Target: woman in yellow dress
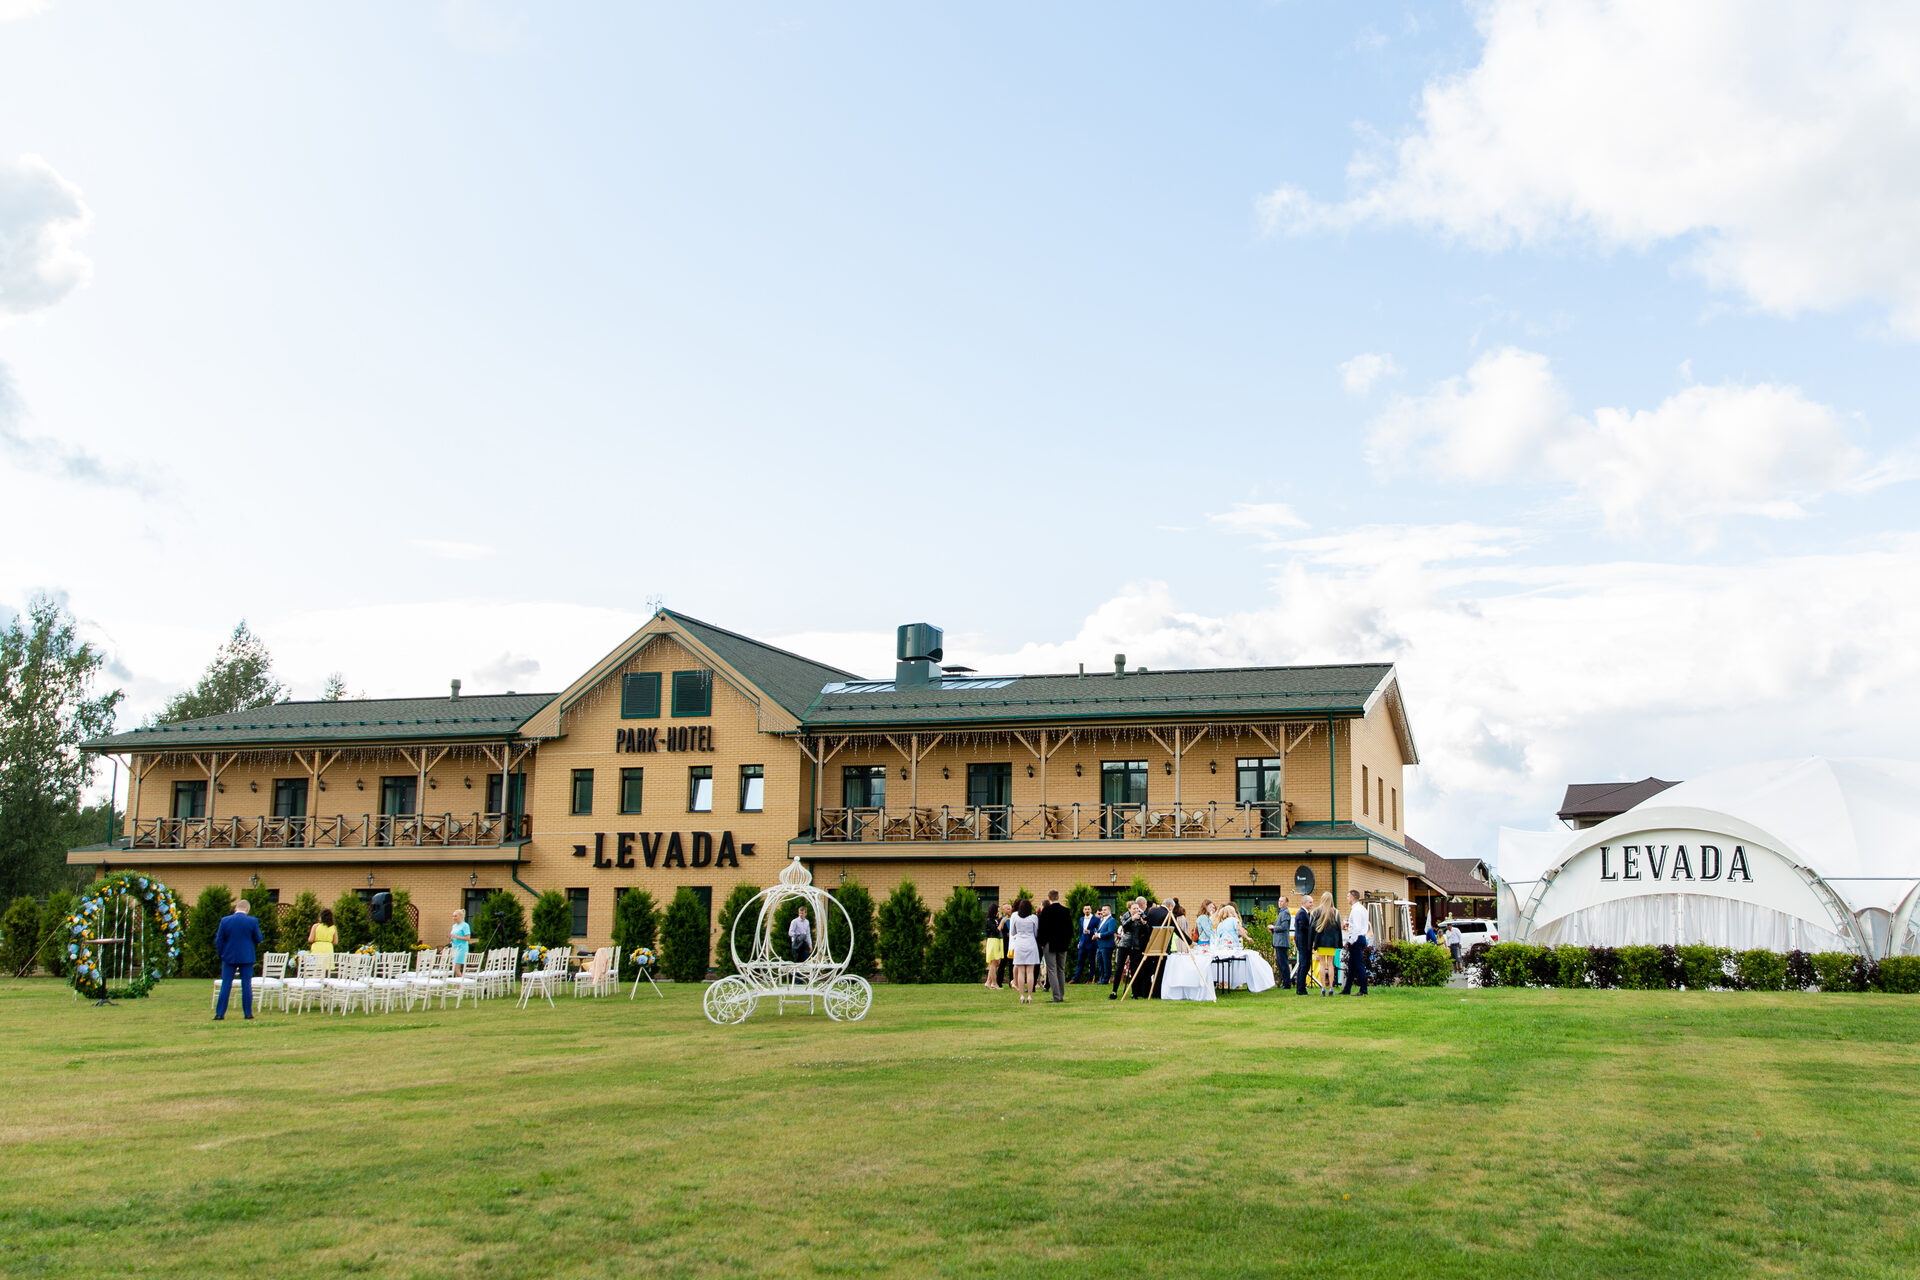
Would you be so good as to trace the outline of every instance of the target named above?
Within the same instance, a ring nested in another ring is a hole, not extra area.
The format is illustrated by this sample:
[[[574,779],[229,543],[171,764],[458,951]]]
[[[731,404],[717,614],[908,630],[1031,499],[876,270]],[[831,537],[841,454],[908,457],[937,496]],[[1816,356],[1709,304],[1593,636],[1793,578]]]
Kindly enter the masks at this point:
[[[999,911],[988,918],[987,927],[991,931],[984,944],[987,967],[985,988],[990,990],[999,989],[998,979],[1000,967],[1006,956],[1006,921],[1011,912],[1011,906],[1003,906]]]
[[[330,909],[323,909],[319,922],[312,926],[309,933],[307,950],[311,953],[321,955],[332,955],[338,938],[338,931],[334,924],[334,917]]]

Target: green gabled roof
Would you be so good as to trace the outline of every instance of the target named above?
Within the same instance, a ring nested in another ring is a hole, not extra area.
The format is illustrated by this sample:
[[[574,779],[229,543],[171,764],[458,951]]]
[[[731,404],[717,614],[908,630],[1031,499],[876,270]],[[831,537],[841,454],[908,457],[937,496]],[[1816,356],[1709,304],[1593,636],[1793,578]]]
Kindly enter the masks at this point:
[[[671,610],[661,609],[760,690],[800,718],[824,686],[837,682],[858,681],[858,676]]]
[[[1260,667],[1062,675],[951,678],[942,686],[896,690],[892,682],[855,682],[822,688],[800,718],[808,730],[936,724],[964,729],[967,725],[1154,718],[1207,719],[1254,716],[1360,716],[1394,673],[1391,663],[1322,666]]]
[[[84,751],[172,751],[234,747],[462,739],[500,739],[512,736],[521,724],[556,695],[549,693],[445,697],[283,702],[255,709],[137,729],[84,742]]]

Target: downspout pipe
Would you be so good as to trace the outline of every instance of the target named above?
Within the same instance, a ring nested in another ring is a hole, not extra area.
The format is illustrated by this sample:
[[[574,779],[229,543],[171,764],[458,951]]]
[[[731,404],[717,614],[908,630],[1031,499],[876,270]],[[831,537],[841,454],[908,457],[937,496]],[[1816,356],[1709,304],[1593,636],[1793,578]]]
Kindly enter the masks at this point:
[[[1327,719],[1329,760],[1329,828],[1331,837],[1337,824],[1337,784],[1335,723],[1331,715]],[[1340,905],[1338,879],[1338,856],[1330,856],[1330,881],[1336,912]]]

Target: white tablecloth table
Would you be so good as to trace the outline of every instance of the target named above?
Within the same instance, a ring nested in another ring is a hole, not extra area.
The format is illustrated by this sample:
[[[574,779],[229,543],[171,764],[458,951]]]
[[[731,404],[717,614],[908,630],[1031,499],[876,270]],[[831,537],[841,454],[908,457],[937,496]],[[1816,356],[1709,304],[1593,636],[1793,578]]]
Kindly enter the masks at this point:
[[[1213,1000],[1216,976],[1232,989],[1245,988],[1254,994],[1271,989],[1277,984],[1273,968],[1261,955],[1252,951],[1220,951],[1198,948],[1190,953],[1171,955],[1166,959],[1166,976],[1162,985],[1162,998],[1170,1000]]]
[[[1161,984],[1161,996],[1166,1000],[1212,1001],[1216,999],[1211,976],[1211,966],[1201,964],[1196,953],[1170,954],[1164,960],[1164,978]]]

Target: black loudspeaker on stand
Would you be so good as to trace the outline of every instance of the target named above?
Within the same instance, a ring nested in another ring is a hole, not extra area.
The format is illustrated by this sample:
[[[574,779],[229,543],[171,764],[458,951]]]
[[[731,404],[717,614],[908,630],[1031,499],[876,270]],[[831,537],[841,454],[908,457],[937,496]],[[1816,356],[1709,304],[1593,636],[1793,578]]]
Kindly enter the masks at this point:
[[[392,914],[392,894],[386,890],[373,894],[369,906],[370,920],[375,925],[383,925],[390,922]]]

